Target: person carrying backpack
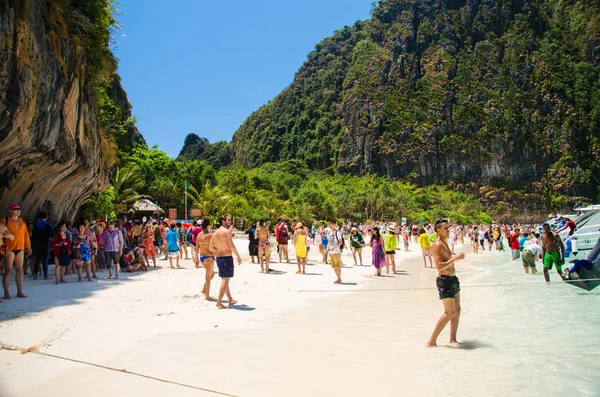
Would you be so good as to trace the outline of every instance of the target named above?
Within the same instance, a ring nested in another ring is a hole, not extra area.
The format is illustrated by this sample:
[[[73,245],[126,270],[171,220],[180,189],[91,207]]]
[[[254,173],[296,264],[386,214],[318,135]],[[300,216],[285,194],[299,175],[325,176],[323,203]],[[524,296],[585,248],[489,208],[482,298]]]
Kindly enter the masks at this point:
[[[335,221],[331,221],[329,227],[330,231],[328,238],[328,250],[332,267],[337,277],[336,281],[333,282],[336,284],[342,284],[341,275],[341,270],[342,264],[341,255],[344,244],[344,239],[342,234],[337,228],[337,224]]]

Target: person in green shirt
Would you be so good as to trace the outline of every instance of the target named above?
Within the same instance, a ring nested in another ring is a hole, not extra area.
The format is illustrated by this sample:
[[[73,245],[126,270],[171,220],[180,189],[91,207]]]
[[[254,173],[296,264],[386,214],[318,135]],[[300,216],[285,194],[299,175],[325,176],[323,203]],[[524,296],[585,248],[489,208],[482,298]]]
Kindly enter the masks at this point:
[[[351,250],[354,258],[355,266],[358,266],[356,258],[357,253],[360,261],[360,266],[363,266],[362,259],[362,247],[365,245],[363,236],[360,233],[356,227],[353,227],[350,232]]]
[[[392,225],[387,228],[387,233],[383,235],[385,257],[386,259],[386,271],[389,275],[390,271],[389,270],[391,265],[394,274],[396,273],[395,256],[395,251],[397,247],[397,243],[395,237],[395,229]]]

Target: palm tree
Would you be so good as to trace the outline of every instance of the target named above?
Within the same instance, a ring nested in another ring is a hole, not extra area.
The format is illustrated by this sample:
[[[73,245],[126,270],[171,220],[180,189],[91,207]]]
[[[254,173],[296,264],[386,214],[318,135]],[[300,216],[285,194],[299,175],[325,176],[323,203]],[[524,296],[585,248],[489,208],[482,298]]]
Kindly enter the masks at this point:
[[[244,209],[248,206],[248,202],[246,198],[242,196],[237,195],[221,202],[221,213],[226,213],[238,217],[244,217]]]
[[[221,213],[226,203],[232,196],[220,186],[211,187],[209,182],[204,184],[199,192],[192,186],[188,191],[188,196],[193,206],[201,210],[203,216],[212,215],[210,216],[215,216]]]
[[[149,196],[140,194],[136,191],[144,186],[144,182],[142,176],[135,168],[128,166],[123,168],[117,167],[113,174],[111,175],[109,188],[113,191],[115,204],[128,204],[140,198],[152,198]]]

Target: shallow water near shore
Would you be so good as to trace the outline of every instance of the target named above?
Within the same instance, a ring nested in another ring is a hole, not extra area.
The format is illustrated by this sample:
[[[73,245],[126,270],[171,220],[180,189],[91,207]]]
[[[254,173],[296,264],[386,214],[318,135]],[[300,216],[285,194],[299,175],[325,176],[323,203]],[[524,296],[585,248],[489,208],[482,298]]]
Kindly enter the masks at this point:
[[[467,261],[458,264],[457,269],[466,268],[469,275],[461,277],[463,314],[459,330],[459,339],[464,343],[455,347],[441,347],[423,364],[423,374],[430,382],[432,395],[441,395],[445,392],[464,396],[489,395],[566,396],[600,396],[600,289],[589,292],[562,282],[555,270],[550,272],[551,284],[544,283],[541,263],[537,262],[538,275],[525,274],[520,260],[512,261],[509,253],[491,252],[485,251],[478,254],[467,254]],[[469,288],[468,285],[496,284],[514,284],[516,285]],[[540,282],[535,284],[518,285],[518,283]]]

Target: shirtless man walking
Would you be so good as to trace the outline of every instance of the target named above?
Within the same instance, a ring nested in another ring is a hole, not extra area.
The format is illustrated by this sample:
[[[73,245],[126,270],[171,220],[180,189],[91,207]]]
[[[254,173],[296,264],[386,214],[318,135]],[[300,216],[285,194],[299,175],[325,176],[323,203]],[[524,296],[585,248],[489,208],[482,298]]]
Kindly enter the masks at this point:
[[[450,343],[458,343],[456,338],[461,310],[460,301],[460,285],[458,279],[455,275],[455,261],[464,259],[465,255],[461,253],[457,255],[452,255],[451,251],[446,242],[449,235],[449,224],[447,220],[436,221],[435,228],[438,238],[432,247],[434,261],[439,274],[436,280],[436,284],[439,292],[439,297],[443,304],[444,310],[444,314],[441,316],[436,325],[429,341],[426,347],[437,347],[437,338],[449,321],[451,323],[450,336]]]
[[[241,258],[232,240],[232,234],[229,228],[231,221],[228,215],[224,215],[220,217],[220,226],[212,235],[209,246],[210,251],[215,254],[219,275],[222,279],[222,283],[219,292],[216,305],[218,309],[224,309],[225,307],[222,303],[223,295],[227,295],[230,308],[237,303],[231,296],[229,285],[230,280],[234,275],[234,265],[232,253],[236,255],[238,263],[241,266]]]
[[[202,222],[202,232],[196,236],[196,247],[200,254],[199,262],[194,265],[199,269],[200,263],[205,270],[205,283],[201,293],[205,295],[205,299],[209,301],[215,301],[216,299],[210,296],[210,287],[211,281],[214,277],[214,266],[215,260],[214,253],[211,251],[209,246],[212,238],[210,220],[206,217]]]
[[[271,236],[267,223],[266,219],[260,219],[260,226],[256,228],[255,237],[258,241],[259,246],[258,250],[259,260],[261,267],[261,272],[269,274],[270,268],[269,270],[270,260],[270,248],[269,239]]]
[[[564,280],[562,273],[562,266],[564,263],[564,252],[565,250],[561,238],[553,233],[548,223],[543,225],[544,233],[542,237],[543,244],[542,247],[543,269],[545,280],[546,282],[550,282],[549,272],[552,268],[553,264],[556,265],[556,269],[560,277]]]

